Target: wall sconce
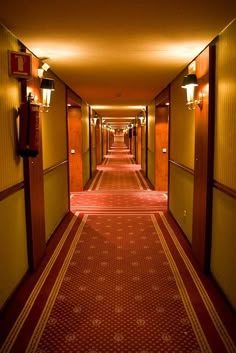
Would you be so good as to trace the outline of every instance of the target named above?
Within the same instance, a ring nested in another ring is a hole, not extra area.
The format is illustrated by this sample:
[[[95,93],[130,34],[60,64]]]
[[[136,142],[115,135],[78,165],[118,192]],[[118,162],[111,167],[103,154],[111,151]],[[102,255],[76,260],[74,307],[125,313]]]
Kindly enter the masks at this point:
[[[199,86],[198,85],[198,83],[197,78],[195,74],[189,74],[185,76],[184,77],[183,82],[181,87],[186,89],[187,98],[187,102],[186,104],[188,107],[188,109],[193,110],[194,110],[197,104],[199,108],[202,109],[202,94],[199,94],[199,99],[197,100],[195,100],[195,87]]]
[[[38,68],[38,76],[39,78],[43,78],[44,71],[46,71],[51,67],[46,63],[42,63],[44,64],[40,67],[42,68]]]
[[[54,80],[52,79],[47,78],[43,78],[41,82],[40,88],[43,90],[42,107],[42,111],[47,112],[49,111],[51,95],[51,91],[54,91],[55,89],[54,84]]]
[[[95,114],[93,118],[91,120],[91,124],[95,126],[96,126],[97,122],[99,119],[97,115]]]
[[[138,117],[138,118],[140,122],[141,126],[144,126],[146,122],[146,118],[144,110],[143,112],[141,112]]]

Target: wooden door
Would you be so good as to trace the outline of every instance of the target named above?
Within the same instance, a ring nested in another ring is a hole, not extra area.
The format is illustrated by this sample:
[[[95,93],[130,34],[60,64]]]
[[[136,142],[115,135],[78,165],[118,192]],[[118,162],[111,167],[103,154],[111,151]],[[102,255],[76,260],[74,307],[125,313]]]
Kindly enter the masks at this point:
[[[168,126],[169,110],[168,106],[157,106],[156,109],[155,133],[155,190],[164,191],[168,191]]]
[[[195,152],[194,175],[194,187],[193,210],[193,221],[192,244],[193,252],[202,269],[208,271],[210,256],[211,230],[212,196],[212,183],[213,161],[214,107],[214,77],[215,55],[215,46],[210,46],[203,51],[196,60],[196,73],[198,80],[198,92],[203,95],[202,109],[196,106],[195,121]]]

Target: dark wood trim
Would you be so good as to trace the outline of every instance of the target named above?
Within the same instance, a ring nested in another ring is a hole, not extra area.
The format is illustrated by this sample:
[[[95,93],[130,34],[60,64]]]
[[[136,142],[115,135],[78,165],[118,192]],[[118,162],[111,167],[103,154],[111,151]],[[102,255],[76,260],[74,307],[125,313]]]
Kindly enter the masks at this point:
[[[45,175],[50,173],[59,167],[67,163],[68,163],[68,159],[65,160],[54,165],[44,170],[43,173]]]
[[[67,186],[68,193],[67,197],[69,210],[70,212],[70,174],[69,157],[70,150],[69,147],[69,123],[68,110],[67,103],[68,105],[69,93],[68,89],[66,86],[65,93],[65,100],[66,104],[65,109],[66,130],[66,138],[67,156],[68,163],[67,166]]]
[[[194,175],[194,170],[183,165],[182,164],[172,160],[169,160],[169,163],[174,165],[188,173],[192,175]]]
[[[92,113],[92,109],[89,105],[88,116],[89,122],[88,120],[89,128],[89,153],[90,151],[89,156],[89,166],[90,178],[92,178],[92,141],[91,124]]]
[[[210,266],[211,244],[212,210],[212,182],[214,153],[214,142],[215,88],[215,46],[209,46],[196,58],[196,74],[198,78],[198,92],[204,92],[204,96],[202,109],[196,109],[195,114],[195,154],[194,177],[193,210],[192,235],[192,245],[193,253],[201,268],[205,272],[209,272]],[[209,89],[206,88],[208,84]]]
[[[145,178],[146,176],[148,179],[148,128],[149,114],[149,110],[147,105],[146,110],[146,127],[145,142],[146,146],[145,147],[146,159],[145,164],[146,162]]]
[[[225,185],[215,180],[213,180],[213,187],[214,187],[218,190],[235,199],[236,199],[236,190],[228,187],[228,186]]]
[[[0,191],[0,201],[1,201],[15,193],[24,188],[24,182],[22,182],[24,181],[20,182],[2,191]]]
[[[207,183],[206,206],[206,214],[205,249],[205,262],[204,266],[205,272],[209,273],[210,269],[211,253],[212,231],[212,220],[213,198],[213,191],[211,186],[210,188],[210,184],[212,184],[214,167],[214,144],[215,122],[215,93],[216,59],[216,46],[213,44],[209,46],[209,94],[208,131],[208,167],[206,185]]]
[[[24,157],[23,161],[24,171],[24,175],[25,207],[26,221],[27,243],[29,270],[30,272],[34,272],[39,265],[45,253],[45,223],[44,200],[43,175],[42,146],[42,117],[40,114],[39,121],[39,153],[35,158],[31,157]],[[28,81],[25,79],[21,79],[21,102],[27,101],[27,87]],[[38,78],[32,77],[30,85],[34,92],[38,92],[39,86]],[[32,62],[33,68],[38,66],[38,59],[34,56],[32,56]],[[22,43],[21,51],[28,51]]]
[[[169,211],[170,207],[170,196],[169,198],[170,192],[170,167],[171,161],[170,163],[171,147],[170,148],[171,144],[170,142],[171,136],[171,103],[172,99],[171,94],[171,85],[170,83],[168,87],[169,95],[169,104],[170,102],[168,109],[168,115],[169,113],[168,122],[168,158],[169,156],[168,165],[168,195],[167,208]]]

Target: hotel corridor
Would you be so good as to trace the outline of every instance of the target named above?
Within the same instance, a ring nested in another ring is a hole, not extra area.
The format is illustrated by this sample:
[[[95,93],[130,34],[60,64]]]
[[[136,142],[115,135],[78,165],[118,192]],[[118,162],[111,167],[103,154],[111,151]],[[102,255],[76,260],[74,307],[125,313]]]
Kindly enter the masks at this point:
[[[187,241],[176,224],[167,212],[167,193],[152,191],[126,146],[120,143],[113,146],[85,191],[71,194],[71,212],[64,221],[49,244],[46,257],[36,274],[27,279],[17,295],[0,326],[4,338],[0,352],[75,353],[214,353],[236,352],[235,343],[235,320],[228,306],[210,278],[201,274],[196,265]]]

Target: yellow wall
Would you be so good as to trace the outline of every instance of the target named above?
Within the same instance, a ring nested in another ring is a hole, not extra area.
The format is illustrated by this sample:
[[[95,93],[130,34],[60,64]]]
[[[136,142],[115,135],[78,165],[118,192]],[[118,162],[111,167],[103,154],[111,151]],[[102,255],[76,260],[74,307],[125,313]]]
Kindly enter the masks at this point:
[[[235,117],[236,103],[236,44],[236,20],[232,25],[225,30],[220,36],[217,45],[217,69],[216,84],[217,88],[216,92],[217,96],[216,116],[215,127],[215,142],[214,177],[217,181],[222,183],[231,188],[236,190],[236,121]]]
[[[55,91],[52,92],[51,97],[51,106],[48,112],[42,113],[42,124],[43,152],[43,168],[46,169],[59,163],[67,159],[67,131],[66,108],[66,88],[64,84],[51,73],[51,75],[48,71],[46,76],[54,79],[55,85]]]
[[[152,185],[155,185],[155,100],[153,100],[149,106],[148,104],[148,147],[148,154],[147,159],[148,157],[147,175],[149,180],[151,181]]]
[[[20,93],[18,79],[8,76],[8,50],[18,51],[19,49],[16,39],[0,25],[0,103],[0,158],[1,165],[0,172],[0,191],[5,189],[23,180],[23,166],[22,159],[17,154],[17,147],[16,140],[17,136],[16,125],[18,121],[16,112],[20,104]]]
[[[184,75],[188,73],[186,71],[180,75],[175,79],[171,85],[171,97],[170,114],[171,118],[170,125],[170,159],[175,161],[189,168],[194,169],[194,142],[195,126],[194,111],[189,110],[186,105],[186,90],[181,87]]]
[[[48,174],[44,175],[44,188],[45,208],[46,230],[46,241],[48,240],[57,226],[68,211],[68,183],[67,185],[68,178],[68,174],[67,170],[68,166],[67,163],[65,163]]]
[[[43,113],[42,122],[43,155],[43,166],[44,170],[48,168],[53,167],[67,160],[67,126],[66,103],[66,86],[52,73],[47,73],[47,77],[54,78],[55,87],[55,91],[52,92],[51,99],[51,106],[48,113]],[[55,229],[69,209],[68,190],[68,164],[66,163],[61,166],[60,165],[45,175],[44,176],[44,195],[45,217],[46,239],[47,241]]]
[[[236,190],[236,122],[235,118],[236,102],[236,91],[235,87],[236,77],[236,64],[235,60],[236,50],[236,21],[219,36],[216,48],[217,55],[216,60],[216,93],[217,97],[215,127],[215,142],[214,165],[214,179],[227,187]],[[213,211],[211,265],[211,270],[214,277],[228,298],[234,308],[236,308],[236,283],[235,279],[236,267],[235,254],[236,256],[236,241],[235,237],[236,225],[236,200],[220,191],[214,189],[213,198]]]
[[[8,76],[8,50],[18,51],[19,49],[16,38],[14,37],[0,25],[0,120],[0,192],[23,181],[23,163],[21,158],[17,154],[17,134],[16,123],[18,123],[18,119],[16,119],[16,112],[20,104],[20,94],[18,80]],[[12,194],[0,202],[0,309],[20,282],[28,269],[27,244],[26,233],[24,195],[23,189]]]
[[[178,223],[190,242],[192,242],[192,223],[193,201],[193,175],[190,174],[170,163],[170,167],[169,192],[169,207],[171,212],[174,216],[177,222]]]
[[[235,259],[236,253],[236,242],[235,238],[236,222],[236,200],[218,190],[214,189],[213,196],[213,218],[212,237],[211,260],[211,272],[221,287],[234,308],[236,309],[236,283],[235,279],[236,269],[236,263]]]
[[[20,190],[7,198],[0,202],[0,309],[11,294],[20,282],[28,269],[27,243],[26,236],[25,214],[24,195],[24,190]]]
[[[90,154],[89,147],[90,149],[89,140],[89,106],[85,103],[83,101],[82,106],[82,148],[83,168],[83,183],[84,187],[85,185],[88,181],[90,177]]]
[[[171,160],[185,167],[192,169],[194,168],[194,137],[195,129],[194,112],[189,110],[186,105],[186,92],[181,87],[184,75],[188,73],[185,71],[178,76],[171,84],[170,121],[169,123],[170,127],[170,160]],[[193,175],[185,170],[170,163],[169,174],[169,209],[191,243],[192,239],[192,228],[193,206],[193,188],[194,180]]]

